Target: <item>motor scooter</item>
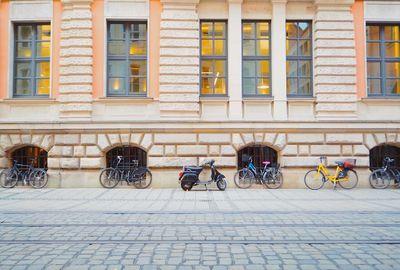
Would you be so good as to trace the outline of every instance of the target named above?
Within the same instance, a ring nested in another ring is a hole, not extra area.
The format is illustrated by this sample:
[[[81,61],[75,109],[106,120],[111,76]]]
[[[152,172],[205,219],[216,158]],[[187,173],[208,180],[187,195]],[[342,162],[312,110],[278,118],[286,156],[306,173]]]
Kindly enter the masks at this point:
[[[219,172],[216,168],[214,164],[216,160],[210,160],[205,162],[202,166],[184,166],[182,170],[179,174],[179,182],[182,189],[186,191],[190,191],[193,186],[204,185],[207,191],[207,185],[214,183],[216,183],[217,188],[222,191],[226,189],[227,185],[224,175]],[[211,170],[211,179],[206,181],[200,181],[199,176],[202,171],[206,166],[209,166]]]

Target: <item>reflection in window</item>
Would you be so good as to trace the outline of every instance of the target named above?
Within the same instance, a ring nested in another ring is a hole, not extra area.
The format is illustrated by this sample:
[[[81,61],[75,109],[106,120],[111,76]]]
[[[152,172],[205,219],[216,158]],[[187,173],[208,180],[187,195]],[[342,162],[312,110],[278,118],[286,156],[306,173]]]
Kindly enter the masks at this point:
[[[269,22],[261,21],[256,22],[244,21],[242,24],[242,32],[243,40],[242,53],[243,57],[242,70],[243,81],[242,79],[243,89],[243,96],[254,96],[258,95],[267,96],[271,95],[271,77],[270,68],[271,64],[270,47],[270,26]]]
[[[50,24],[15,24],[15,46],[16,50],[14,68],[14,96],[17,97],[48,96],[50,91],[50,72],[51,28]]]
[[[287,79],[287,94],[290,96],[312,96],[312,35],[311,22],[307,21],[288,21],[286,24],[286,53],[287,59],[286,63]]]
[[[218,21],[202,21],[201,26],[201,95],[226,95],[226,82],[227,76],[226,72],[227,68],[227,39],[226,22]]]
[[[146,95],[147,91],[147,24],[144,22],[110,22],[108,26],[108,84],[107,91],[110,96]]]
[[[377,25],[369,24],[366,29],[367,43],[367,87],[369,96],[400,96],[400,25]]]

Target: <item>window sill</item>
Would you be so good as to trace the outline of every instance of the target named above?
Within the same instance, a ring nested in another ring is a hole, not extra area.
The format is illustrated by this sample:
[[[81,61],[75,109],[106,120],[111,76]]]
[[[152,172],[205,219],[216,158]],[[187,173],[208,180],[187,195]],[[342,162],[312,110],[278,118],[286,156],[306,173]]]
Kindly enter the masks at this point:
[[[116,103],[114,104],[123,103],[143,103],[145,104],[150,103],[154,101],[154,99],[150,97],[135,97],[127,96],[125,97],[101,97],[93,101],[94,102],[111,104]]]
[[[248,97],[243,97],[242,100],[245,103],[268,103],[272,104],[274,100],[272,96],[256,96],[252,97],[246,96]]]
[[[28,104],[35,105],[52,104],[56,102],[56,99],[54,98],[9,98],[5,99],[2,99],[3,103],[10,104]]]
[[[288,103],[314,103],[316,102],[316,98],[315,97],[311,97],[310,96],[306,97],[288,97]]]
[[[385,97],[387,98],[381,97],[368,97],[364,98],[361,98],[361,102],[363,103],[370,104],[385,104],[389,103],[394,104],[399,104],[400,102],[400,97]]]
[[[201,102],[227,102],[229,101],[229,97],[227,96],[200,96],[199,99]]]

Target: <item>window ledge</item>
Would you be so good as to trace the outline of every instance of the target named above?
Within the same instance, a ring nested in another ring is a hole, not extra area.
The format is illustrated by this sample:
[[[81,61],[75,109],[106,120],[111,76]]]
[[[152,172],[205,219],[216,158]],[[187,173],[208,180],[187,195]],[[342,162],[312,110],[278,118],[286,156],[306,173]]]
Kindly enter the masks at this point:
[[[243,102],[250,103],[273,103],[274,100],[272,96],[257,96],[253,97],[243,97],[242,100]]]
[[[366,97],[368,98],[363,98],[362,97],[361,102],[366,103],[381,104],[379,103],[385,104],[389,103],[393,103],[397,104],[400,103],[400,97],[385,97],[387,98],[379,97]]]
[[[30,104],[35,105],[52,104],[56,102],[56,99],[54,98],[9,98],[5,99],[2,99],[3,103],[10,104]]]
[[[288,102],[293,103],[314,103],[316,102],[316,98],[314,97],[288,97]]]
[[[130,97],[101,97],[97,99],[96,99],[92,102],[105,103],[110,103],[110,104],[114,103],[118,104],[119,103],[150,103],[154,101],[154,99],[150,97],[134,97],[128,96]]]
[[[200,96],[199,100],[202,102],[227,102],[229,101],[229,97],[227,96]]]

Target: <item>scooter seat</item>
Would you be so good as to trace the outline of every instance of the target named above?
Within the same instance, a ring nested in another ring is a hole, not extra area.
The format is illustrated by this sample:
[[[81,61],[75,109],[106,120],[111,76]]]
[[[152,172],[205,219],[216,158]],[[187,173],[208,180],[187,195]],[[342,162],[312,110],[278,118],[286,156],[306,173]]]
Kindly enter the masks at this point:
[[[191,171],[197,174],[201,174],[200,173],[203,169],[203,167],[195,166],[185,166],[184,169],[185,172]]]

